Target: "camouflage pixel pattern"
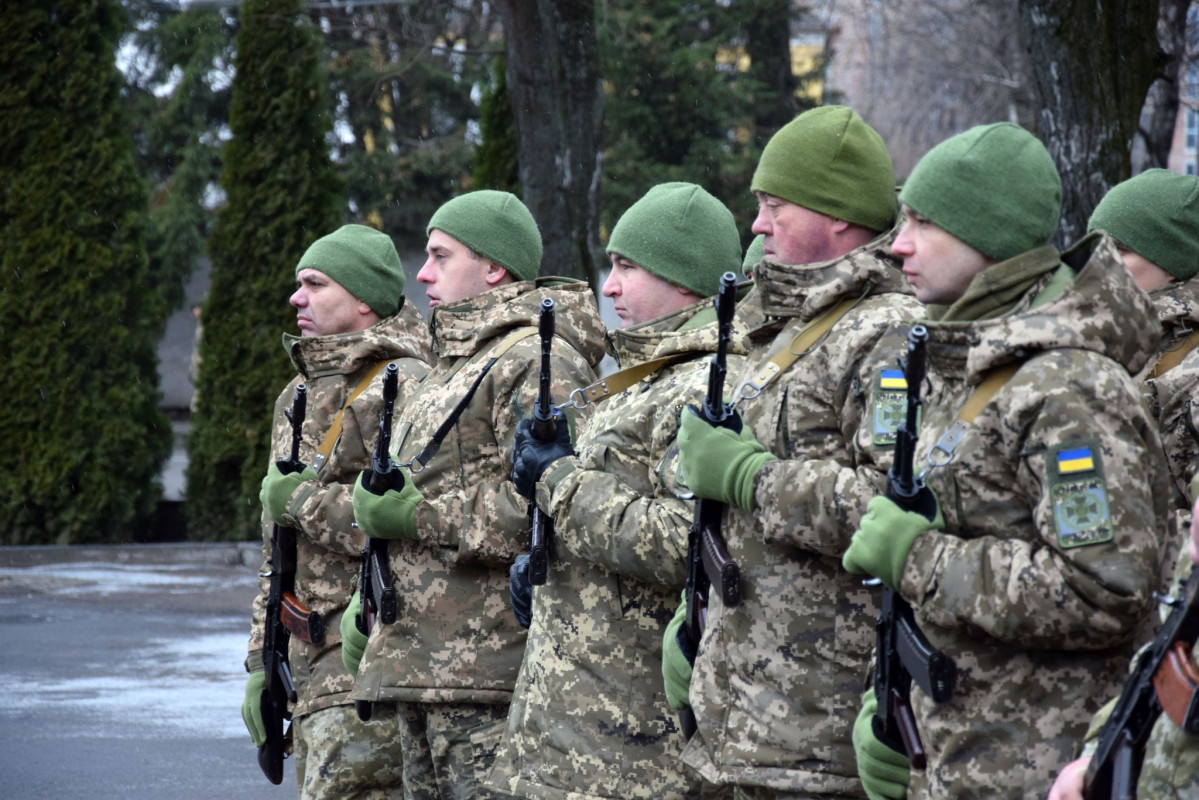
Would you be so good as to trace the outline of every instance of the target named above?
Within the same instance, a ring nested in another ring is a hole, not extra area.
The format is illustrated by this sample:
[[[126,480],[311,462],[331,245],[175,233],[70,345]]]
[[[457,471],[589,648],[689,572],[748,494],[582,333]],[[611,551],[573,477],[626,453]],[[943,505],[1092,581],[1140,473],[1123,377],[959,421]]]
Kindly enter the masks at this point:
[[[1157,421],[1175,487],[1174,500],[1176,507],[1173,513],[1176,535],[1163,554],[1162,564],[1166,569],[1166,589],[1181,542],[1189,536],[1191,508],[1187,495],[1190,478],[1199,471],[1199,414],[1193,407],[1196,401],[1196,387],[1199,382],[1199,347],[1190,351],[1179,364],[1159,376],[1147,379],[1142,388],[1147,404]],[[1150,294],[1163,327],[1160,349],[1163,354],[1175,349],[1186,336],[1199,327],[1199,278],[1173,284]]]
[[[303,482],[288,501],[285,518],[297,531],[296,598],[323,616],[327,631],[324,645],[309,645],[291,636],[289,660],[297,688],[298,702],[293,709],[294,716],[349,702],[352,679],[341,662],[339,624],[341,614],[348,604],[360,569],[360,553],[366,538],[353,526],[352,483],[361,471],[368,469],[377,440],[382,403],[382,373],[344,411],[341,434],[317,479]],[[314,337],[284,336],[285,346],[299,374],[280,395],[275,404],[271,462],[289,457],[292,430],[284,412],[292,407],[295,386],[304,381],[308,390],[300,453],[301,460],[309,465],[341,406],[367,372],[379,362],[394,361],[399,368],[397,409],[403,408],[433,359],[426,325],[411,304],[405,303],[399,312],[360,332]],[[254,601],[250,651],[261,651],[269,579],[259,578],[260,590]],[[269,570],[272,521],[263,513],[263,574]]]
[[[1117,692],[1133,647],[1133,635],[1149,610],[1169,508],[1169,475],[1155,423],[1141,402],[1135,378],[1157,355],[1159,328],[1151,301],[1134,286],[1110,239],[1094,234],[1060,257],[1076,274],[1059,294],[1037,298],[1059,266],[1057,252],[1045,247],[1017,258],[1038,260],[1027,289],[1007,313],[979,322],[929,321],[930,384],[916,453],[921,467],[976,385],[990,369],[1017,362],[1020,369],[999,389],[966,430],[952,460],[927,472],[925,479],[939,501],[946,529],[922,533],[913,543],[898,587],[930,642],[957,663],[957,682],[953,700],[938,706],[915,688],[912,703],[928,757],[927,771],[913,771],[909,796],[936,798],[1043,798],[1099,705]],[[1055,507],[1053,487],[1066,487],[1062,477],[1089,482],[1090,489]],[[1094,470],[1081,459],[1065,462],[1062,455],[1086,451]]]
[[[588,285],[581,282],[545,279],[499,286],[457,303],[435,306],[429,321],[438,363],[396,419],[392,440],[397,462],[409,462],[428,442],[483,369],[490,351],[514,330],[527,329],[530,335],[516,343],[495,363],[435,457],[411,476],[425,498],[416,510],[417,541],[392,541],[388,549],[397,595],[397,622],[373,628],[354,686],[354,699],[432,703],[509,703],[525,644],[526,632],[516,624],[508,602],[509,564],[528,546],[528,506],[510,484],[512,442],[517,421],[531,415],[538,391],[540,346],[536,328],[541,300],[549,296],[556,301],[556,329],[552,361],[554,398],[565,398],[571,389],[594,381],[594,368],[604,356],[604,329]]]
[[[668,316],[609,333],[622,369],[666,356],[680,359],[599,404],[575,444],[578,456],[557,461],[547,473],[566,475],[550,486],[538,483],[538,504],[555,519],[554,553],[546,584],[534,589],[533,617],[504,743],[489,782],[519,796],[535,798],[647,798],[667,800],[702,796],[703,782],[678,759],[685,740],[664,695],[661,670],[662,632],[677,607],[685,576],[688,531],[695,505],[676,496],[678,418],[688,404],[702,404],[707,385],[709,357],[717,350],[717,324],[710,297]],[[729,374],[739,373],[744,331],[735,324],[727,362]]]
[[[731,556],[742,568],[743,602],[735,608],[724,607],[716,596],[710,600],[708,624],[695,665],[689,695],[700,729],[684,751],[684,759],[710,781],[785,793],[778,796],[831,795],[863,796],[850,737],[874,640],[876,597],[839,563],[868,500],[883,488],[891,450],[876,447],[869,419],[871,384],[880,337],[923,312],[887,249],[887,234],[837,260],[792,267],[765,260],[755,268],[759,308],[774,320],[753,332],[745,369],[729,386],[739,387],[810,322],[846,299],[862,298],[826,334],[758,396],[745,389],[734,394],[743,422],[779,460],[767,464],[756,479],[754,512],[727,508],[723,527]]]
[[[300,800],[437,800],[436,791],[414,789],[421,784],[417,769],[432,764],[428,752],[417,758],[396,758],[400,726],[395,707],[384,705],[376,708],[369,722],[361,722],[353,706],[343,705],[328,708],[297,718],[292,728],[296,746],[294,761]],[[432,787],[432,774],[423,783]],[[402,786],[402,777],[407,779],[408,787]]]
[[[412,704],[399,704],[416,710],[418,726],[402,730],[402,738],[428,740],[431,760],[438,784],[442,787],[440,797],[444,800],[507,800],[510,795],[488,788],[484,783],[504,731],[507,714],[506,706],[491,704],[452,703]]]

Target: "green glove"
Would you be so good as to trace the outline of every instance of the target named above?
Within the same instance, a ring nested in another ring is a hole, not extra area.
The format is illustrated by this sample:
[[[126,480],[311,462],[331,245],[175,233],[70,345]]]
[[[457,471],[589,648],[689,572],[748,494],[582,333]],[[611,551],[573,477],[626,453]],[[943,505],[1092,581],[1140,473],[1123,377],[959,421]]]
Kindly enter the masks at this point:
[[[309,467],[298,473],[283,474],[274,462],[270,467],[262,482],[260,493],[260,501],[267,514],[276,524],[287,525],[282,516],[286,513],[289,499],[304,481],[317,479],[317,473]]]
[[[364,485],[366,472],[355,483],[352,499],[354,515],[358,526],[367,536],[386,539],[417,539],[415,515],[416,508],[425,498],[416,488],[407,471],[400,468],[404,479],[401,490],[389,489],[377,495]]]
[[[905,797],[910,780],[910,762],[905,754],[896,751],[875,737],[873,722],[878,703],[871,688],[863,694],[863,704],[853,728],[852,739],[856,756],[859,776],[869,800],[901,800]]]
[[[361,592],[355,592],[348,607],[343,613],[339,627],[341,638],[341,658],[346,669],[351,675],[356,676],[368,641],[368,636],[359,630],[355,621],[361,611],[362,603]]]
[[[765,464],[777,458],[760,444],[739,418],[735,419],[735,430],[711,425],[697,413],[693,407],[689,407],[681,413],[678,441],[682,479],[695,495],[733,505],[746,510],[753,510],[754,486],[757,475]]]
[[[266,732],[261,710],[262,696],[266,689],[266,677],[260,654],[255,665],[251,663],[251,671],[246,683],[245,692],[241,712],[245,724],[255,747],[261,747],[266,739]]]
[[[939,505],[933,497],[936,512],[933,521],[918,512],[906,511],[884,496],[876,496],[869,503],[859,528],[853,535],[850,545],[843,556],[842,565],[850,573],[874,575],[894,591],[898,587],[907,557],[916,538],[925,531],[943,529],[944,524]]]
[[[662,669],[665,693],[670,707],[677,711],[689,706],[689,688],[695,654],[694,647],[684,648],[684,641],[690,646],[684,626],[686,602],[680,605],[671,621],[667,625],[663,637],[663,656]]]

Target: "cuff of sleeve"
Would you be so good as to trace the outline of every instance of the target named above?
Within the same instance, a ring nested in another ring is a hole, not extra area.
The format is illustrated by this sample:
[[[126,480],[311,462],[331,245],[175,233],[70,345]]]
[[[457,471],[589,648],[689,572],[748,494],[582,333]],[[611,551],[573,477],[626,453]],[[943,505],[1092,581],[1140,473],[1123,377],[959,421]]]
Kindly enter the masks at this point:
[[[754,510],[756,490],[762,470],[769,463],[779,459],[767,450],[753,456],[746,460],[743,482],[740,487],[735,487],[733,501],[735,505],[744,510],[752,512]]]
[[[423,501],[417,504],[413,512],[417,541],[442,547],[459,548],[460,540],[457,529],[442,525],[438,511],[431,503]]]
[[[538,507],[544,510],[552,507],[552,500],[557,488],[575,472],[581,469],[577,457],[567,456],[557,460],[545,472],[536,486],[536,500]]]
[[[284,511],[285,520],[288,525],[298,530],[303,530],[301,520],[306,516],[303,512],[304,506],[320,487],[319,480],[310,479],[302,482],[289,498]]]
[[[899,585],[897,589],[900,595],[911,602],[915,602],[914,598],[923,598],[935,594],[941,572],[944,567],[943,561],[945,557],[943,546],[945,537],[938,531],[930,529],[920,534],[914,539],[904,562]]]
[[[263,655],[261,651],[253,651],[248,653],[244,663],[244,666],[247,673],[259,672],[265,670]]]

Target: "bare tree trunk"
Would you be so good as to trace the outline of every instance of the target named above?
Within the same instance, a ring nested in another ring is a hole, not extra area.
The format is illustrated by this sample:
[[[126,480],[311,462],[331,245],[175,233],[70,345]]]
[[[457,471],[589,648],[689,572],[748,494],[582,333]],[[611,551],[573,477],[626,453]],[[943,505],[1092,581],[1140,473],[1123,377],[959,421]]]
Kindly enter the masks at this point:
[[[755,105],[754,135],[759,147],[763,147],[774,133],[793,119],[801,108],[795,94],[798,82],[792,72],[790,44],[790,17],[792,12],[790,0],[752,0],[748,4],[754,12],[745,23],[746,37],[746,51],[750,59],[752,75],[762,83],[761,98]]]
[[[1137,165],[1140,170],[1152,168],[1166,168],[1172,144],[1179,107],[1179,77],[1182,63],[1186,56],[1187,28],[1187,10],[1192,0],[1161,0],[1158,27],[1158,38],[1166,59],[1161,77],[1150,88],[1149,101],[1142,116],[1139,132],[1144,141],[1145,151],[1143,163]]]
[[[1036,133],[1054,158],[1063,179],[1063,214],[1057,240],[1060,247],[1080,238],[1092,210],[1110,187],[1130,176],[1130,148],[1149,86],[1161,74],[1162,56],[1157,39],[1158,4],[1141,0],[1020,0],[1021,31],[1029,57],[1038,109]]]
[[[594,0],[503,0],[500,4],[506,28],[507,84],[518,132],[519,148],[519,173],[525,200],[541,228],[545,245],[542,273],[574,277],[595,282],[603,255],[599,239],[599,192],[601,152],[602,89],[599,80]]]

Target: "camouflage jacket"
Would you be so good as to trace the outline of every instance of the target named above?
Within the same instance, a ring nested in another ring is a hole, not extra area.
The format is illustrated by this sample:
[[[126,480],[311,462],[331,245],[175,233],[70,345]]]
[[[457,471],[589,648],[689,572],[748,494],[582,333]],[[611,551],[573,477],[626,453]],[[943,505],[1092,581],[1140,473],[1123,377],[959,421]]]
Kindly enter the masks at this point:
[[[1174,566],[1180,543],[1188,536],[1191,516],[1187,492],[1190,479],[1199,469],[1199,409],[1193,408],[1199,376],[1199,348],[1193,348],[1176,366],[1160,374],[1152,372],[1141,388],[1147,403],[1157,421],[1176,490],[1173,496],[1176,507],[1173,513],[1175,537],[1162,555],[1167,577]],[[1190,280],[1155,291],[1150,295],[1164,329],[1159,349],[1163,355],[1179,347],[1184,339],[1199,327],[1199,280]]]
[[[671,315],[610,334],[622,369],[665,356],[679,359],[599,404],[576,443],[577,457],[557,461],[538,488],[538,504],[555,518],[555,550],[547,583],[535,590],[531,628],[505,739],[490,780],[512,795],[540,798],[682,798],[697,788],[700,780],[677,759],[685,741],[664,696],[661,671],[662,631],[676,610],[684,582],[688,532],[695,504],[676,497],[678,417],[686,405],[702,403],[708,381],[707,357],[716,351],[717,328],[710,298]],[[729,353],[744,350],[735,327]],[[735,375],[742,360],[733,355],[727,362]]]
[[[888,329],[905,324],[923,312],[894,261],[885,252],[890,237],[883,236],[837,260],[801,266],[786,266],[766,260],[755,268],[760,308],[772,321],[753,332],[744,373],[732,381],[739,412],[758,440],[780,459],[764,466],[756,481],[754,512],[727,508],[723,528],[730,552],[742,570],[743,602],[726,609],[715,596],[710,600],[708,624],[695,664],[689,695],[700,729],[684,751],[684,760],[712,782],[759,786],[810,794],[862,795],[850,736],[874,639],[877,598],[839,564],[867,501],[883,487],[894,435],[876,447],[873,428],[867,421],[878,342]],[[758,395],[744,384],[809,323],[848,299],[858,301],[824,336]]]
[[[587,284],[546,279],[496,287],[458,303],[434,307],[430,321],[438,362],[393,427],[393,447],[398,462],[407,463],[426,446],[485,366],[493,349],[519,328],[529,333],[497,359],[436,455],[412,477],[425,498],[416,511],[418,541],[390,541],[389,556],[399,605],[395,624],[374,626],[354,687],[354,699],[378,701],[509,703],[525,644],[526,632],[516,624],[509,603],[509,564],[528,546],[528,506],[510,484],[512,444],[517,421],[532,414],[539,387],[540,346],[537,327],[540,302],[548,296],[557,304],[552,363],[552,396],[565,400],[571,389],[594,381],[594,369],[605,354],[604,327]]]
[[[323,646],[309,645],[292,636],[288,658],[297,686],[298,702],[292,714],[299,715],[348,702],[353,680],[340,661],[339,617],[349,601],[359,567],[364,538],[353,525],[352,484],[360,472],[368,468],[376,444],[382,403],[381,377],[377,377],[346,409],[342,419],[342,431],[317,479],[304,482],[288,501],[286,519],[297,531],[296,598],[321,614],[328,628]],[[307,403],[300,450],[300,460],[309,465],[342,405],[374,365],[393,360],[400,369],[396,409],[400,409],[427,372],[432,356],[428,331],[418,312],[407,302],[398,313],[361,332],[313,337],[284,336],[284,344],[299,374],[280,395],[275,405],[271,452],[272,462],[289,457],[292,431],[284,412],[291,407],[296,386],[303,381],[307,388]],[[250,651],[262,651],[268,579],[260,579],[260,591],[254,602]],[[263,513],[264,565],[261,574],[269,567],[273,522]]]
[[[917,536],[906,560],[899,588],[929,641],[957,663],[957,683],[953,699],[937,707],[917,688],[912,706],[928,756],[928,770],[912,773],[912,797],[1044,798],[1056,770],[1067,762],[1097,706],[1117,691],[1133,646],[1132,638],[1149,610],[1169,507],[1169,476],[1154,420],[1142,405],[1135,378],[1156,356],[1160,329],[1150,299],[1134,286],[1110,239],[1095,234],[1061,256],[1050,246],[1017,257],[1041,272],[1001,316],[973,322],[928,321],[930,379],[916,454],[918,466],[937,463],[924,477],[938,499],[945,527]],[[956,447],[940,439],[985,374],[1007,364],[1019,366],[961,434]],[[1063,289],[1046,291],[1060,278],[1069,279]]]

